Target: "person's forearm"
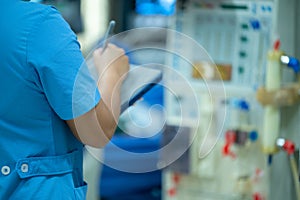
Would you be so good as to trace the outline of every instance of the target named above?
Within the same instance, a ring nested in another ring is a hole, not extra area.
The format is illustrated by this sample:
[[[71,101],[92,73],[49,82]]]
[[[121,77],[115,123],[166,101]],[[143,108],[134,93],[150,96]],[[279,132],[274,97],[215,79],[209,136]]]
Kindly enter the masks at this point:
[[[73,133],[82,143],[95,147],[103,147],[112,137],[115,131],[120,113],[120,88],[121,82],[118,82],[118,76],[114,77],[110,75],[111,77],[106,76],[99,81],[98,86],[101,95],[101,99],[94,109],[91,110],[87,113],[77,118],[70,120],[66,121]]]
[[[97,118],[102,130],[107,138],[107,142],[110,140],[114,133],[117,126],[118,121],[120,113],[120,89],[122,81],[119,80],[119,77],[112,74],[109,74],[99,79],[98,86],[101,96],[101,100],[97,106],[96,108]]]
[[[122,82],[123,82],[122,77],[124,78],[129,69],[128,57],[125,55],[125,51],[111,44],[109,44],[104,52],[100,49],[95,50],[93,55],[94,63],[97,69],[99,77],[98,87],[100,92],[101,98],[100,102],[92,109],[86,113],[74,119],[68,120],[66,121],[73,133],[82,143],[95,147],[103,147],[112,137],[116,129],[120,113],[120,90]]]

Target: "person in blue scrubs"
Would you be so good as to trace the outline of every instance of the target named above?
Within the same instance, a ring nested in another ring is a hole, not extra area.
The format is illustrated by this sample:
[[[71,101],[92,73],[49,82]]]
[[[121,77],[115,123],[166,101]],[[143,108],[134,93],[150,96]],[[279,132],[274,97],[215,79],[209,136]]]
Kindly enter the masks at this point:
[[[99,75],[99,80],[94,80],[90,75],[81,52],[79,44],[75,35],[56,9],[50,6],[16,0],[1,0],[0,5],[0,144],[0,199],[84,199],[87,187],[83,179],[82,170],[82,152],[84,144],[100,147],[109,141],[114,132],[120,112],[120,88],[124,75],[128,70],[128,60],[122,49],[110,44],[104,52],[100,49],[95,50],[93,59]]]

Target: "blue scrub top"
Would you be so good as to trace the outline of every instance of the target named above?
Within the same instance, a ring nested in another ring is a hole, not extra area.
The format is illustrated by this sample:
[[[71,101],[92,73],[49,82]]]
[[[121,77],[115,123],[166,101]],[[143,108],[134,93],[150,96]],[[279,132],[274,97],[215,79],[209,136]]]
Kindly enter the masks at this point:
[[[64,120],[72,119],[89,111],[99,102],[100,98],[96,83],[90,75],[86,66],[82,64],[84,60],[76,36],[55,8],[35,3],[12,0],[1,0],[0,5],[0,136],[0,199],[85,199],[86,185],[83,180],[82,173],[82,151],[83,145],[73,135]]]

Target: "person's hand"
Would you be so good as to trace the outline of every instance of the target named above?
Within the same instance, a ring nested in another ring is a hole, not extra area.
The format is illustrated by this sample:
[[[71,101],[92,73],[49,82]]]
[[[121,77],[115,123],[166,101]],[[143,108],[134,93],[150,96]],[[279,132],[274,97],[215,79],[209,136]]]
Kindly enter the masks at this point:
[[[108,44],[107,48],[103,51],[103,49],[101,48],[95,50],[93,55],[94,63],[97,69],[99,77],[99,80],[103,79],[106,80],[108,76],[110,80],[112,78],[115,80],[120,81],[124,80],[129,69],[128,57],[125,55],[125,51],[123,49],[116,46],[112,44]]]

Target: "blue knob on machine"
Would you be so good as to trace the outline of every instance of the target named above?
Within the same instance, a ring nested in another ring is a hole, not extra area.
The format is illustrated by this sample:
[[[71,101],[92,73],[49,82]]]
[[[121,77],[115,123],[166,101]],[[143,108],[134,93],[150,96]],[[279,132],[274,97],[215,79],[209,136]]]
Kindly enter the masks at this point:
[[[292,68],[295,72],[296,73],[298,73],[300,70],[299,62],[298,59],[294,58],[295,57],[290,57],[289,60],[288,66]]]
[[[250,134],[248,135],[250,140],[254,142],[255,141],[258,139],[258,133],[256,131],[252,131],[248,133]]]
[[[236,98],[232,98],[230,102],[232,107],[235,108],[245,111],[249,111],[250,108],[248,107],[250,107],[248,102],[245,100]]]
[[[250,20],[250,23],[253,29],[255,30],[259,30],[260,28],[260,24],[259,20],[253,19],[255,20]]]
[[[239,105],[241,110],[249,111],[249,104],[244,100],[240,100]]]

